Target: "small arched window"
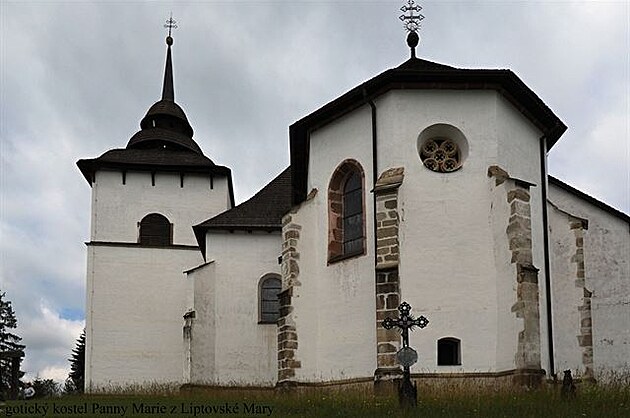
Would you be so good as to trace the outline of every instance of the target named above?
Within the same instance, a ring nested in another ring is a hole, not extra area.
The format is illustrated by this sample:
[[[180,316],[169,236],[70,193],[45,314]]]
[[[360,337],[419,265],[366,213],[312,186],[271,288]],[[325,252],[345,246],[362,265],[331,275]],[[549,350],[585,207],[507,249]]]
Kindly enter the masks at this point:
[[[329,232],[328,259],[329,263],[357,255],[365,254],[365,236],[364,195],[363,184],[364,176],[363,171],[359,163],[353,160],[347,160],[336,169],[331,179],[328,192]]]
[[[147,215],[141,220],[140,224],[139,243],[146,246],[167,246],[172,244],[172,226],[167,218],[160,214],[153,213],[148,215]]]
[[[461,365],[461,341],[456,338],[447,337],[437,340],[437,362],[438,366],[453,365]]]
[[[276,275],[269,276],[265,276],[261,281],[259,287],[259,323],[276,323],[280,314],[280,308],[278,296],[281,290],[281,279]]]

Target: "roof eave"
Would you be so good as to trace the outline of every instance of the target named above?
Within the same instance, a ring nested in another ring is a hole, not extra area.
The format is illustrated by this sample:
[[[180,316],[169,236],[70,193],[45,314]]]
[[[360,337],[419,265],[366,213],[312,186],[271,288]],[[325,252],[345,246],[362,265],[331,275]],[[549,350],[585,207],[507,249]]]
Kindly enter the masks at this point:
[[[231,173],[231,169],[227,167],[218,165],[165,165],[142,163],[101,161],[97,158],[95,159],[80,159],[76,164],[90,185],[92,187],[94,173],[101,169],[129,170],[146,171],[150,172],[155,171],[180,172],[189,173],[209,173],[215,175],[220,175],[228,177],[228,184],[230,196],[230,200],[233,207],[234,201]]]
[[[212,231],[267,231],[265,232],[282,231],[282,225],[268,225],[246,224],[217,224],[213,225],[201,226],[206,233]]]

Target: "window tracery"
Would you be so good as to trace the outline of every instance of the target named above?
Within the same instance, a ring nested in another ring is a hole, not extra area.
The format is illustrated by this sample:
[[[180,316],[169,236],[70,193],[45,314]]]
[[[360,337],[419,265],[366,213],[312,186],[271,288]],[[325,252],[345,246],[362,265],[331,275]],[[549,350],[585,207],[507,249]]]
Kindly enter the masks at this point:
[[[328,196],[329,235],[328,256],[329,263],[365,253],[365,224],[364,201],[364,173],[358,162],[354,160],[345,160],[334,172],[329,185]]]
[[[451,172],[456,170],[461,167],[461,153],[459,148],[455,141],[447,138],[429,138],[422,144],[421,151],[421,159],[425,167],[433,171],[440,172]]]

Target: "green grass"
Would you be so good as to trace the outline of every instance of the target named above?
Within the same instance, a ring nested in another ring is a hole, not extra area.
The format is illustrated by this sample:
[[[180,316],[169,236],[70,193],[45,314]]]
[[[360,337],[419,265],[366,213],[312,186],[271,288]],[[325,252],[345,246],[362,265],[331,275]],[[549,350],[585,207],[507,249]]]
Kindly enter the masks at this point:
[[[584,384],[579,387],[576,398],[572,400],[562,400],[559,395],[559,387],[548,386],[541,389],[529,391],[512,389],[504,390],[469,386],[430,387],[419,385],[418,407],[410,411],[401,411],[395,395],[374,397],[368,389],[336,390],[314,389],[304,393],[231,389],[227,390],[211,389],[197,392],[164,395],[148,394],[86,395],[12,402],[6,404],[0,416],[7,416],[15,407],[34,406],[48,406],[48,417],[106,417],[110,416],[143,417],[205,416],[240,417],[270,416],[279,417],[452,417],[630,417],[630,388],[626,385],[615,385],[601,386]],[[11,416],[38,416],[26,413]]]

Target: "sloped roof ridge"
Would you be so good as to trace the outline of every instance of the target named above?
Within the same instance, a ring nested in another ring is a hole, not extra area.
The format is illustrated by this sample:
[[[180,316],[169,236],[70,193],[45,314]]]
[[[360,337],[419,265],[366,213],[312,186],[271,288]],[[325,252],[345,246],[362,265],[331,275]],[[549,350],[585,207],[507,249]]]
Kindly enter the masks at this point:
[[[624,212],[582,191],[551,175],[548,175],[548,182],[580,198],[622,220],[630,224],[630,216]]]
[[[249,199],[234,207],[199,224],[194,228],[211,229],[244,229],[251,228],[276,229],[281,227],[282,217],[290,208],[291,204],[291,167],[288,167],[284,170]]]
[[[458,70],[458,68],[443,64],[419,58],[412,57],[398,66],[397,69],[404,69],[427,70]]]

